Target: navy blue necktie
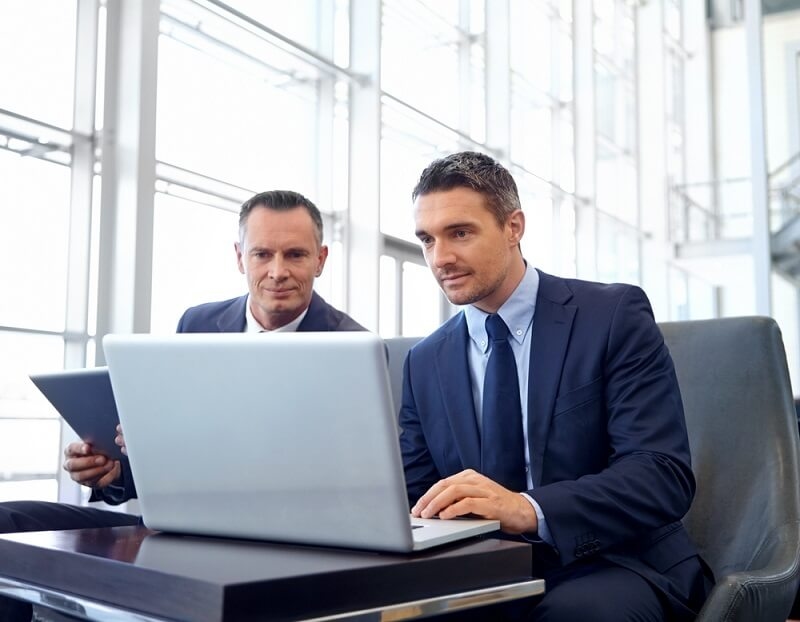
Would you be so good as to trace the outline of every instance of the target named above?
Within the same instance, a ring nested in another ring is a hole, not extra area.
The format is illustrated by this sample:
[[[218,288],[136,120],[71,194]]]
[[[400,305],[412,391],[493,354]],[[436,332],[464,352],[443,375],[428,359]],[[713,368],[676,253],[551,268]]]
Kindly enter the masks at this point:
[[[521,407],[518,376],[514,354],[508,339],[509,333],[508,328],[500,315],[492,314],[487,317],[485,327],[492,345],[484,380],[482,411],[482,427],[481,450],[482,473],[486,476],[510,490],[517,492],[527,489]]]

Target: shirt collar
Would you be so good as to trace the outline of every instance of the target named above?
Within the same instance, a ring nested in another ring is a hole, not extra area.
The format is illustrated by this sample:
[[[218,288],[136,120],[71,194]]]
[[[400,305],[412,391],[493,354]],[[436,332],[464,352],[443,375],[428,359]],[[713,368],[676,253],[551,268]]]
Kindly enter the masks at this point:
[[[527,333],[531,328],[535,310],[535,306],[539,283],[539,275],[535,268],[526,262],[526,271],[517,287],[499,309],[498,313],[507,325],[511,335],[519,344],[523,343]],[[489,314],[472,305],[468,305],[464,311],[470,337],[483,353],[489,349],[488,339],[485,327],[485,321]]]
[[[296,332],[299,325],[305,317],[308,311],[308,307],[296,318],[287,324],[272,330],[265,329],[256,319],[252,313],[250,305],[251,298],[249,294],[246,303],[246,323],[245,332],[250,333],[273,332]]]

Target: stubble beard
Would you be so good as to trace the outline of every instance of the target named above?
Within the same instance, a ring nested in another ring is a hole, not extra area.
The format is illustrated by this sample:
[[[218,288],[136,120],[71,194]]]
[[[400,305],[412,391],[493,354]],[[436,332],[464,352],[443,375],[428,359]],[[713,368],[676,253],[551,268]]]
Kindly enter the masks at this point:
[[[501,285],[506,275],[501,274],[496,279],[489,283],[476,283],[471,287],[463,288],[450,292],[443,285],[441,281],[439,283],[440,287],[450,303],[459,306],[473,304],[480,301],[494,293]]]

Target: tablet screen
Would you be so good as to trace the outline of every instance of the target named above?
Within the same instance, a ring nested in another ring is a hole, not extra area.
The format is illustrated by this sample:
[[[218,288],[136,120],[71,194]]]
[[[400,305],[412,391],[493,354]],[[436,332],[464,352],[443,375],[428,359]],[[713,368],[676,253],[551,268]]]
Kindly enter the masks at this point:
[[[119,421],[115,402],[107,367],[67,370],[44,374],[33,374],[29,377],[79,437],[84,441],[91,444],[95,451],[117,460],[123,457],[120,449],[114,442],[116,427]]]

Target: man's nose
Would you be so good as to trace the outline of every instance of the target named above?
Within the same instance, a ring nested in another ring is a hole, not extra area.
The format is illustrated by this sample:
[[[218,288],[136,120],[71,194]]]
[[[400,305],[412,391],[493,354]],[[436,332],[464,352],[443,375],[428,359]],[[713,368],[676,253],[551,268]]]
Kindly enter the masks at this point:
[[[286,263],[282,257],[278,255],[275,255],[269,265],[268,276],[275,280],[282,280],[288,277],[288,268]]]
[[[446,266],[451,265],[455,262],[455,256],[450,246],[444,242],[437,242],[429,252],[430,261],[432,266],[436,268],[442,268]]]

